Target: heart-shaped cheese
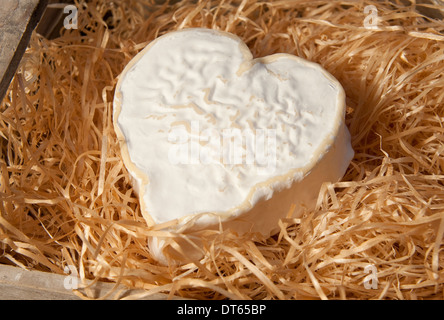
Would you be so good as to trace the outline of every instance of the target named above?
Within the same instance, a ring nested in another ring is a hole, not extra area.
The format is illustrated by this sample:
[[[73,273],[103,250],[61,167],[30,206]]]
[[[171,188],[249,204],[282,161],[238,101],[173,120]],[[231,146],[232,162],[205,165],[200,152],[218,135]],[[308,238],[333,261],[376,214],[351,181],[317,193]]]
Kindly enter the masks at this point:
[[[123,160],[132,177],[139,196],[143,215],[149,225],[173,221],[167,229],[185,231],[224,226],[241,233],[251,231],[269,235],[277,229],[278,221],[294,209],[293,218],[314,207],[322,182],[334,182],[342,177],[353,155],[349,133],[344,123],[345,107],[345,95],[340,83],[319,65],[289,54],[280,54],[254,59],[247,46],[237,37],[228,33],[208,29],[192,28],[166,34],[153,41],[129,63],[119,78],[114,101],[114,120],[115,130],[120,141]]]

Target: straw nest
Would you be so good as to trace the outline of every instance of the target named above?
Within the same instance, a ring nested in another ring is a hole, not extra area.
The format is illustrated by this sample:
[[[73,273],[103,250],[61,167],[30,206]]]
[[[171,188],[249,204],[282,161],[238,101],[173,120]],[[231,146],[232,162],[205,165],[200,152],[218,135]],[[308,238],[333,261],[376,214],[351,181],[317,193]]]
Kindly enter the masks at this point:
[[[62,29],[60,38],[48,40],[35,33],[0,108],[0,263],[61,274],[74,268],[82,281],[101,280],[145,290],[137,298],[160,292],[173,296],[203,299],[444,299],[444,176],[441,172],[444,168],[444,21],[429,16],[439,17],[442,12],[436,6],[405,1],[209,1],[183,1],[167,4],[130,0],[97,0],[75,3],[78,9],[78,29]],[[321,64],[341,82],[347,94],[346,122],[351,134],[355,156],[341,182],[323,185],[315,210],[298,219],[290,217],[280,222],[281,232],[273,237],[253,242],[248,235],[241,237],[224,230],[213,232],[204,246],[205,255],[202,260],[179,266],[161,266],[151,256],[146,245],[148,237],[155,235],[157,230],[147,228],[126,169],[123,165],[112,123],[112,100],[117,77],[131,58],[156,37],[170,31],[189,27],[206,27],[232,32],[243,39],[256,57],[282,52],[294,54]],[[78,290],[77,295],[88,298],[88,294]]]

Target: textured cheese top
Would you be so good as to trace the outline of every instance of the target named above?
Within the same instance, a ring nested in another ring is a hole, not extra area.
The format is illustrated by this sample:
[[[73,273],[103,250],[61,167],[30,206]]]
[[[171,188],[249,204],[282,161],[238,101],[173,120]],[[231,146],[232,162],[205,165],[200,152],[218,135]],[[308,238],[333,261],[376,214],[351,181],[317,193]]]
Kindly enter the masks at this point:
[[[123,152],[125,163],[137,182],[143,207],[152,223],[159,223],[200,213],[210,212],[225,215],[237,215],[253,206],[259,199],[271,197],[274,191],[290,186],[293,181],[302,179],[330,147],[344,118],[344,93],[339,83],[318,65],[289,54],[281,54],[255,59],[242,41],[231,34],[207,29],[186,29],[181,31],[169,33],[155,40],[130,63],[122,74],[116,93],[114,118],[118,135],[124,145]]]

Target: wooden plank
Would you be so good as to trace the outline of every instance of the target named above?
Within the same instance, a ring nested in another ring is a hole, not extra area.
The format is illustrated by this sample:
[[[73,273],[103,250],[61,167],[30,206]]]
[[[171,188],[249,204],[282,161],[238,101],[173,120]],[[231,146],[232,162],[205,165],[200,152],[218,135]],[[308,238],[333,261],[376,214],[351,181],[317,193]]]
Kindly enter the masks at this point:
[[[82,299],[72,291],[72,279],[69,279],[70,275],[63,275],[37,271],[29,271],[17,267],[0,264],[0,300],[78,300]],[[120,299],[145,292],[141,290],[131,289],[122,286],[118,286],[117,290],[112,291],[114,287],[114,283],[97,282],[88,289],[92,296],[88,296],[97,299],[105,296],[111,292],[106,299]],[[159,293],[140,298],[146,300],[166,300],[168,295]],[[81,284],[79,284],[79,291],[81,291]]]
[[[2,100],[6,92],[29,42],[32,32],[40,19],[46,7],[48,0],[1,0],[0,11],[0,101]]]

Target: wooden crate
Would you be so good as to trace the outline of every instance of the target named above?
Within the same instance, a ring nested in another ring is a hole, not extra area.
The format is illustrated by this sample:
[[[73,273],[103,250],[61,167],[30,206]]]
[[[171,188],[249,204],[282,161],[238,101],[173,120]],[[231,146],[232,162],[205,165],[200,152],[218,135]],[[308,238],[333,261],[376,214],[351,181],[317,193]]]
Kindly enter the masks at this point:
[[[36,27],[41,17],[45,15],[51,25],[43,23],[39,25],[40,31],[50,38],[55,37],[61,21],[60,8],[52,7],[45,11],[50,0],[3,0],[0,9],[0,63],[0,99],[2,99],[13,77],[29,41],[31,34]],[[70,274],[55,274],[38,271],[30,271],[15,267],[0,264],[0,300],[7,299],[35,299],[44,300],[63,299],[68,300],[81,298],[70,288],[69,281]],[[143,293],[141,290],[132,290],[122,286],[116,288],[114,283],[98,282],[88,288],[94,297],[121,298]],[[420,7],[421,13],[437,19],[442,19],[444,15],[444,10],[431,9],[427,7]],[[168,295],[156,294],[142,298],[147,299],[166,299]],[[431,0],[434,4],[443,4],[442,0]],[[418,0],[418,3],[430,3],[430,0]],[[67,4],[72,1],[62,1]]]

